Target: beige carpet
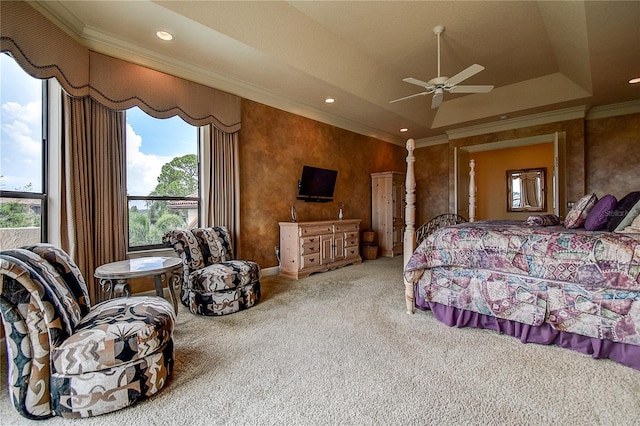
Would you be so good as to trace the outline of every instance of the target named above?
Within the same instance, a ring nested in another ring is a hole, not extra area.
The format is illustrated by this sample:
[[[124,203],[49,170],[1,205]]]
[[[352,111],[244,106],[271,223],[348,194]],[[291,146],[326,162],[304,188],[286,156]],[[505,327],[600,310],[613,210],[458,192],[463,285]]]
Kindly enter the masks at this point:
[[[254,308],[222,318],[196,317],[181,306],[175,333],[176,361],[173,379],[157,396],[122,411],[89,419],[75,420],[51,419],[38,423],[50,425],[213,425],[220,424],[291,425],[420,425],[425,424],[540,425],[544,424],[573,425],[596,424],[617,425],[640,424],[640,371],[561,348],[519,343],[517,339],[490,331],[448,328],[434,319],[430,313],[418,311],[414,316],[406,315],[401,276],[402,258],[383,258],[313,276],[299,281],[272,276],[263,279],[263,300]],[[1,424],[36,424],[21,418],[10,405],[4,378],[0,398]],[[1,371],[6,378],[6,362]]]

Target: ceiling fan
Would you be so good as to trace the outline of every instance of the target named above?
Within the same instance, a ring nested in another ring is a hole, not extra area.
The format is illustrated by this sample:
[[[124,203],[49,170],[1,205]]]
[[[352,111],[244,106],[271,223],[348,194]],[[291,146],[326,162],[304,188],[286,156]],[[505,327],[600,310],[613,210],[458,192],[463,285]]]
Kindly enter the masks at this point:
[[[450,78],[445,76],[440,76],[440,36],[445,29],[445,26],[437,26],[432,30],[437,36],[438,76],[426,82],[413,78],[406,78],[402,81],[426,88],[426,91],[412,95],[390,101],[392,103],[408,99],[419,96],[423,96],[434,93],[432,100],[431,108],[436,109],[442,104],[444,91],[452,93],[488,93],[493,89],[494,85],[458,85],[458,84],[485,69],[482,65],[474,64]]]

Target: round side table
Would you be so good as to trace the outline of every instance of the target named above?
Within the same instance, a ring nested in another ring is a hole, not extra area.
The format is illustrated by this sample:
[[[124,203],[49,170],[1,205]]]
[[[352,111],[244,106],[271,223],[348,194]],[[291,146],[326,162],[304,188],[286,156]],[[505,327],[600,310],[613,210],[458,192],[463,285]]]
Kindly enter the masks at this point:
[[[182,278],[182,263],[181,259],[173,257],[143,257],[114,262],[102,265],[97,268],[94,274],[95,278],[99,279],[102,290],[108,293],[110,298],[121,295],[126,296],[130,296],[130,288],[127,282],[129,279],[143,277],[153,276],[154,280],[156,295],[164,297],[163,285],[166,281],[173,303],[175,312],[178,313],[178,304],[175,292],[175,287],[180,285]]]

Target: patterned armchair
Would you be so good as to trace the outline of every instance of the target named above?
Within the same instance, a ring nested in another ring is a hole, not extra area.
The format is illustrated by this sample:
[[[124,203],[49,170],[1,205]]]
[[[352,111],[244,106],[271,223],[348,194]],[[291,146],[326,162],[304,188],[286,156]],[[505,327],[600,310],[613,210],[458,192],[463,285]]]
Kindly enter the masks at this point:
[[[22,416],[32,419],[44,419],[55,415],[70,418],[94,416],[121,409],[158,392],[166,383],[172,372],[174,359],[173,334],[175,315],[172,305],[161,297],[145,296],[113,299],[91,306],[85,282],[80,272],[67,253],[49,244],[38,244],[34,246],[0,252],[0,309],[4,325],[8,362],[9,394],[13,405]]]
[[[165,233],[163,241],[167,246],[171,246],[182,260],[184,273],[183,286],[181,290],[181,301],[193,314],[213,316],[230,314],[253,306],[260,301],[260,269],[258,264],[252,261],[232,259],[232,247],[229,233],[226,227],[210,227],[212,228],[179,229]]]

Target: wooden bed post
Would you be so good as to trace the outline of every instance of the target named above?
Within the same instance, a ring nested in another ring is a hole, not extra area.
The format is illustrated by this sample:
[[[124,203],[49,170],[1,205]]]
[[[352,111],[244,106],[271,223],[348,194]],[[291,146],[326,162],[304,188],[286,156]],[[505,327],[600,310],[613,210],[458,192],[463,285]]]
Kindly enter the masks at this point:
[[[408,139],[406,143],[406,148],[408,152],[406,159],[407,165],[405,186],[406,190],[405,222],[404,243],[403,249],[404,257],[404,266],[406,266],[416,247],[415,216],[415,205],[416,197],[415,192],[416,184],[414,167],[415,159],[413,152],[415,148],[415,143],[414,139]],[[405,296],[408,315],[414,313],[414,285],[403,278],[405,286]]]
[[[475,218],[476,208],[476,189],[477,191],[475,180],[475,160],[471,159],[469,163],[470,169],[469,176],[470,174],[469,187],[469,222],[474,222]]]

